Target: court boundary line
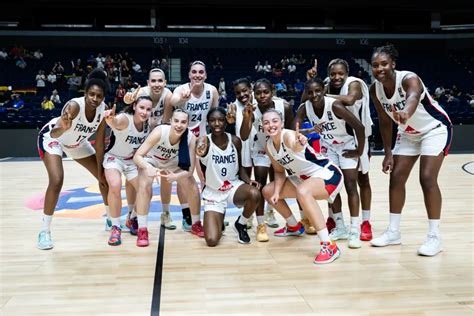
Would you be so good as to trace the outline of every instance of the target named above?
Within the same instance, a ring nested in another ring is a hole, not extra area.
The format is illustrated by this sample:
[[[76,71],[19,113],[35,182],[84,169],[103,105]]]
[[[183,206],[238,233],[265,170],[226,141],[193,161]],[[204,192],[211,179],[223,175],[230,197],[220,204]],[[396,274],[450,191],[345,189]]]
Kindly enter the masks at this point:
[[[470,164],[474,164],[474,161],[469,162],[465,163],[462,167],[462,170],[471,175],[474,175],[474,173],[473,173],[466,169],[466,166]]]
[[[151,311],[151,316],[160,316],[161,291],[162,282],[163,262],[164,255],[165,233],[165,228],[160,225],[160,230],[156,262],[154,283],[153,288],[152,300]]]

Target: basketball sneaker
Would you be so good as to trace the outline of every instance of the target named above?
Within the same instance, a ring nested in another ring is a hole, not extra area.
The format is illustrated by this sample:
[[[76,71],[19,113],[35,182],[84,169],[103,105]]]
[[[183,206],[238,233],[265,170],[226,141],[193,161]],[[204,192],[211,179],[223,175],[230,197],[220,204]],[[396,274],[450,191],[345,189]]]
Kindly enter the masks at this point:
[[[326,226],[329,232],[331,232],[336,226],[336,224],[333,218],[332,217],[328,217],[326,222]]]
[[[401,244],[401,236],[400,231],[393,231],[389,229],[391,228],[387,228],[381,236],[377,238],[372,239],[370,242],[372,246],[379,247],[384,247],[390,245],[396,245]]]
[[[111,234],[109,238],[108,243],[111,246],[117,246],[121,244],[121,229],[118,227],[114,225],[115,226],[112,226]]]
[[[54,246],[51,236],[51,233],[52,232],[43,230],[43,231],[40,232],[38,236],[37,248],[43,250],[48,250],[53,248]]]
[[[137,236],[138,226],[138,222],[137,217],[132,217],[134,218],[127,218],[126,222],[126,226],[129,230],[130,234],[135,236],[136,234]]]
[[[160,215],[161,226],[169,230],[174,230],[176,229],[176,225],[174,225],[172,218],[169,212],[162,212],[161,217]]]
[[[320,242],[321,248],[320,247],[320,252],[315,258],[314,263],[317,264],[323,264],[330,263],[337,259],[340,255],[340,251],[338,247],[335,242],[331,241],[332,242]]]
[[[147,227],[141,227],[143,228],[139,228],[137,234],[137,240],[136,245],[139,247],[145,247],[149,245],[149,239]]]
[[[424,256],[434,256],[440,252],[443,251],[442,246],[441,238],[435,234],[431,233],[429,233],[426,239],[423,244],[419,247],[417,251],[419,255]]]
[[[183,231],[187,232],[191,232],[192,226],[193,225],[188,224],[186,220],[186,219],[183,218],[182,221],[182,227]]]
[[[256,240],[260,242],[265,242],[269,241],[269,237],[267,233],[266,225],[264,224],[259,224],[257,227],[257,229]]]
[[[343,225],[338,226],[340,227],[335,226],[337,227],[333,228],[329,235],[330,239],[334,241],[339,240],[343,240],[348,239],[349,235],[349,234],[346,227]]]
[[[362,245],[360,237],[360,232],[358,228],[359,227],[351,227],[348,238],[348,247],[354,249],[361,248]]]
[[[279,225],[275,217],[274,212],[273,210],[266,210],[264,216],[264,221],[268,227],[275,228],[279,227]]]
[[[192,225],[191,229],[191,233],[198,236],[199,237],[204,237],[204,231],[202,226],[201,221],[198,221]]]
[[[363,221],[360,227],[361,231],[360,236],[360,240],[365,241],[369,241],[373,238],[371,226],[370,222],[367,220],[365,221]]]
[[[274,236],[279,237],[295,236],[299,236],[303,234],[305,232],[305,228],[301,222],[297,222],[299,223],[295,226],[288,226],[288,224],[287,224],[282,228],[274,232]]]
[[[315,227],[312,226],[308,218],[305,218],[301,219],[301,221],[302,225],[303,223],[304,229],[306,234],[316,234],[317,232],[315,228]]]
[[[240,217],[239,215],[239,217],[235,223],[234,224],[234,230],[236,231],[239,243],[246,244],[250,243],[250,238],[247,231],[247,225],[243,225],[238,222]]]

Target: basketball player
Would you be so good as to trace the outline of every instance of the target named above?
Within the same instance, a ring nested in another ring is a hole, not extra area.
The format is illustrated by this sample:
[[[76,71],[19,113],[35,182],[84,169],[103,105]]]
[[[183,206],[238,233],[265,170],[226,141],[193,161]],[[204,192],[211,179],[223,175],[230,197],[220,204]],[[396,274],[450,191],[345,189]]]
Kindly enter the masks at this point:
[[[226,126],[226,111],[220,107],[211,109],[208,113],[207,120],[211,131],[210,135],[200,137],[196,152],[203,166],[206,182],[202,195],[204,202],[204,232],[207,245],[213,247],[217,245],[222,235],[222,228],[224,224],[224,215],[228,202],[232,202],[236,206],[244,208],[242,213],[234,224],[234,228],[237,233],[239,243],[248,244],[250,240],[247,231],[247,220],[255,210],[261,197],[258,182],[250,180],[249,176],[241,165],[242,144],[239,138],[225,132]]]
[[[359,207],[359,196],[357,190],[357,181],[359,158],[363,153],[364,148],[365,136],[364,127],[361,123],[341,102],[333,98],[324,96],[325,87],[323,81],[319,78],[313,78],[305,83],[305,89],[309,99],[298,109],[295,121],[300,125],[306,117],[314,126],[318,126],[321,131],[321,152],[327,155],[334,164],[341,168],[344,175],[344,183],[348,197],[348,201],[351,217],[351,225],[350,232],[348,233],[343,221],[341,210],[342,206],[341,200],[335,200],[332,207],[336,221],[336,226],[331,232],[331,240],[350,239],[348,244],[350,248],[361,248],[360,236]],[[355,129],[358,147],[353,135],[348,133],[348,128]],[[300,131],[305,134],[313,132],[313,128]]]
[[[370,221],[371,200],[372,194],[369,177],[369,151],[370,151],[368,138],[372,133],[372,127],[373,123],[370,116],[370,109],[369,105],[370,99],[368,87],[363,80],[349,75],[349,67],[348,62],[340,58],[329,61],[328,68],[329,83],[327,86],[327,91],[326,96],[331,97],[342,102],[350,112],[357,117],[365,128],[365,137],[364,152],[359,158],[359,170],[357,180],[360,190],[360,197],[362,209],[362,220],[360,238],[363,242],[372,240],[372,233]],[[336,226],[330,210],[330,214],[327,224],[329,232]]]
[[[106,106],[104,100],[109,87],[106,75],[102,70],[96,69],[90,73],[85,84],[85,96],[72,99],[63,107],[61,116],[53,119],[42,128],[38,137],[38,148],[39,154],[44,163],[48,173],[49,183],[45,194],[43,222],[38,238],[37,247],[43,250],[53,249],[54,245],[51,236],[50,228],[52,219],[62,186],[64,175],[62,160],[63,153],[76,161],[88,170],[99,182],[99,187],[108,214],[107,193],[108,189],[102,166],[104,151],[105,124],[104,113]],[[95,150],[88,139],[95,134],[96,138]]]
[[[401,244],[400,224],[401,214],[405,201],[405,184],[416,161],[420,156],[420,182],[423,193],[429,221],[429,229],[427,237],[423,244],[418,249],[418,254],[425,256],[434,256],[443,250],[439,229],[441,210],[441,194],[437,181],[438,175],[444,158],[448,153],[452,137],[452,124],[447,114],[430,95],[420,78],[413,72],[396,70],[396,62],[399,54],[392,44],[375,48],[371,61],[372,71],[376,80],[370,88],[370,93],[378,114],[385,155],[382,166],[385,173],[390,173],[389,201],[390,207],[390,225],[381,236],[372,240],[371,245],[380,247]],[[393,152],[391,147],[392,141],[392,121],[398,124],[398,132]]]
[[[173,111],[173,107],[171,104],[172,93],[166,86],[167,83],[165,73],[160,68],[152,68],[149,73],[149,77],[147,81],[147,86],[143,88],[138,87],[134,92],[130,92],[125,95],[124,100],[125,103],[130,104],[140,96],[149,96],[153,101],[153,109],[150,124],[152,129],[156,126],[165,123],[169,123]],[[171,184],[167,182],[162,182],[160,186],[160,194],[162,203],[163,211],[160,218],[161,225],[167,229],[174,230],[176,226],[173,221],[169,211],[171,198]],[[179,185],[177,188],[178,197],[181,204],[183,216],[182,225],[188,231],[190,231],[192,223],[191,216],[186,197],[186,195]],[[132,223],[136,219],[132,218]]]
[[[262,187],[266,184],[271,162],[266,152],[266,143],[267,137],[263,131],[262,118],[262,113],[270,109],[275,109],[281,113],[284,118],[284,123],[286,128],[290,128],[293,121],[293,113],[290,104],[282,99],[273,99],[272,84],[268,79],[263,78],[256,81],[254,88],[254,95],[258,105],[255,108],[251,103],[247,103],[244,108],[242,122],[240,130],[240,136],[243,141],[249,139],[253,127],[256,132],[252,143],[252,160],[254,168],[255,179]],[[264,202],[262,199],[257,209],[257,241],[265,242],[269,240],[264,221]]]
[[[171,125],[160,125],[155,128],[137,151],[134,157],[134,161],[139,168],[138,189],[137,195],[138,231],[137,246],[144,247],[149,245],[147,225],[147,220],[152,192],[152,184],[155,177],[161,177],[160,183],[168,182],[171,183],[175,181],[184,188],[186,188],[193,224],[190,232],[200,237],[205,237],[200,219],[200,203],[199,190],[193,175],[195,159],[195,136],[188,131],[189,115],[183,109],[176,109],[173,113],[171,120]]]
[[[296,128],[296,131],[284,129],[281,112],[271,108],[263,114],[263,125],[265,133],[269,136],[267,143],[267,152],[272,163],[274,171],[274,181],[266,185],[263,189],[263,196],[285,219],[287,223],[285,227],[275,232],[282,236],[300,236],[304,231],[302,224],[297,222],[286,202],[285,198],[297,198],[309,220],[316,229],[320,240],[320,251],[315,258],[314,263],[319,264],[330,263],[339,257],[340,251],[335,242],[330,240],[328,231],[325,225],[325,219],[316,200],[327,200],[331,203],[343,186],[343,173],[328,159],[316,153],[312,147],[308,145],[306,137],[299,133],[299,124]],[[286,177],[285,169],[290,172],[292,176]]]
[[[140,96],[133,104],[126,107],[122,113],[115,115],[116,105],[110,110],[105,110],[104,115],[105,120],[112,130],[109,146],[106,151],[104,158],[103,166],[105,170],[105,176],[109,186],[108,197],[112,227],[108,244],[112,246],[116,246],[121,244],[121,229],[120,220],[122,205],[121,189],[122,187],[122,173],[136,191],[138,187],[138,170],[136,165],[133,161],[133,155],[140,145],[144,142],[150,131],[148,123],[152,109],[152,101],[150,97],[146,96]]]

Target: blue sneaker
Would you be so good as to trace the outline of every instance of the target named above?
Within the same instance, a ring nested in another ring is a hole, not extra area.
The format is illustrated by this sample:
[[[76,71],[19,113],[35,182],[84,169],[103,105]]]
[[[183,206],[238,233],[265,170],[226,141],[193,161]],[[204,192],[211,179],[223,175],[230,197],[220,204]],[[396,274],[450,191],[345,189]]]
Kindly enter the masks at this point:
[[[187,224],[186,220],[184,219],[182,219],[182,227],[185,232],[191,232],[192,226],[192,225]]]
[[[48,250],[53,248],[54,246],[51,236],[51,232],[49,231],[41,231],[38,236],[37,248],[43,250]]]
[[[138,222],[137,217],[132,217],[134,218],[127,218],[125,227],[126,226],[131,235],[137,235],[138,229]]]

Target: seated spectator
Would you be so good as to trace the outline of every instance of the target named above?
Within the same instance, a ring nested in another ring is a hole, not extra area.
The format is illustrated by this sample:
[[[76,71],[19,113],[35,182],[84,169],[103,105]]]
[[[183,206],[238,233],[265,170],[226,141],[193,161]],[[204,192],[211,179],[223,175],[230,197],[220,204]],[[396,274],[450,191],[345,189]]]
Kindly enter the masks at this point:
[[[221,92],[226,92],[226,83],[224,77],[221,77],[218,85],[218,93],[221,94]]]
[[[6,109],[9,110],[14,111],[18,111],[22,109],[23,108],[25,104],[20,95],[18,94],[14,94],[10,97],[12,97],[12,101],[9,103],[9,107]]]
[[[287,68],[288,74],[290,76],[294,76],[296,73],[296,65],[293,63],[291,61]]]
[[[69,99],[70,99],[78,97],[78,90],[80,89],[82,82],[82,78],[73,73],[71,77],[70,76],[67,82],[69,86]]]
[[[161,65],[158,67],[163,70],[163,71],[168,77],[169,65],[167,61],[167,59],[163,58],[161,61]]]
[[[223,70],[223,66],[221,62],[219,57],[216,57],[216,58],[213,64],[213,69],[216,70]]]
[[[265,60],[264,67],[263,65],[264,74],[267,75],[271,74],[272,72],[272,67],[269,63],[268,60]]]
[[[37,49],[33,54],[33,58],[36,60],[41,60],[43,58],[43,54],[40,49]]]
[[[285,79],[284,81],[283,79],[275,85],[275,89],[278,97],[280,97],[286,95],[287,89],[287,87],[285,83]]]
[[[7,53],[5,48],[2,48],[0,51],[0,60],[4,60],[8,59],[8,53]]]
[[[142,71],[141,66],[137,63],[134,61],[132,63],[132,68],[135,73],[141,73]]]
[[[263,74],[264,72],[263,64],[262,66],[260,61],[257,61],[257,63],[254,68],[256,73],[259,74]]]
[[[56,89],[52,91],[52,95],[50,97],[50,101],[54,103],[52,104],[59,105],[61,104],[61,100],[57,90]]]
[[[272,73],[274,77],[278,78],[282,77],[284,72],[283,71],[282,67],[280,63],[276,62],[274,65],[273,70],[272,68]]]
[[[24,57],[20,57],[16,62],[16,67],[22,70],[24,70],[26,68],[27,64],[23,58]]]
[[[36,79],[36,88],[38,93],[42,93],[46,86],[46,78],[44,70],[39,70],[37,75],[36,76],[35,81]]]
[[[41,108],[44,110],[53,110],[55,108],[54,103],[50,100],[49,100],[47,96],[44,96],[41,104]]]
[[[304,90],[304,83],[298,78],[297,78],[295,83],[293,85],[294,89],[297,94],[302,94]]]
[[[158,68],[160,68],[160,63],[159,59],[153,59],[151,65],[151,69]]]
[[[56,75],[53,71],[51,71],[47,78],[47,81],[53,86],[55,86],[57,80]]]

